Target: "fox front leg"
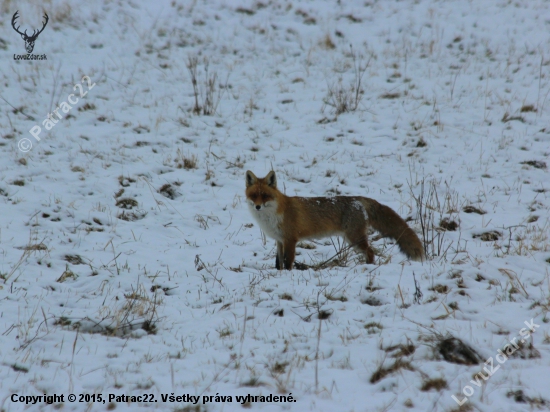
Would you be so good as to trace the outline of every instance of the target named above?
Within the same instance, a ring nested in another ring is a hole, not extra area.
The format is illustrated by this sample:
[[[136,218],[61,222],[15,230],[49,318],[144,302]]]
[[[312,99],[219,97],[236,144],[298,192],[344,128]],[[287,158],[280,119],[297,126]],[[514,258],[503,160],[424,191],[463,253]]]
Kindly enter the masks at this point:
[[[283,243],[278,241],[277,242],[276,264],[276,268],[277,270],[281,270],[283,269],[282,264],[283,261],[284,263],[284,256]]]
[[[284,253],[283,252],[284,258],[284,267],[287,271],[292,269],[295,258],[295,250],[297,242],[298,241],[292,240],[286,240],[283,245]]]

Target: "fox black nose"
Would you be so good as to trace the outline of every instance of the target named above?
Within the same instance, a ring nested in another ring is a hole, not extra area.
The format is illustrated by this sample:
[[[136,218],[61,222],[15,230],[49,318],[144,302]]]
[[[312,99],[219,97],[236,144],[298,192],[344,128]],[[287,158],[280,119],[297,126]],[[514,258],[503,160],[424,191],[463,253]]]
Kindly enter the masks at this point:
[[[256,205],[256,209],[259,210],[261,209],[261,205]]]

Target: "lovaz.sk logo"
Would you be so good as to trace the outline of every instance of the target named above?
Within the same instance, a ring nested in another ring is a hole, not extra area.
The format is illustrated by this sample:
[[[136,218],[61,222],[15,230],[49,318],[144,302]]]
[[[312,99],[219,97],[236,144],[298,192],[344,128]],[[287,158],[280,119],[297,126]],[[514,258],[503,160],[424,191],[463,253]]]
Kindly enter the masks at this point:
[[[28,35],[26,29],[23,33],[19,30],[20,26],[16,26],[16,21],[19,16],[17,10],[12,18],[12,26],[15,31],[22,37],[25,42],[25,48],[28,54],[22,55],[14,54],[14,60],[46,60],[47,56],[44,54],[38,55],[32,54],[35,44],[35,42],[40,34],[44,30],[49,20],[48,14],[44,13],[45,20],[41,29],[39,30],[33,30],[32,35]]]

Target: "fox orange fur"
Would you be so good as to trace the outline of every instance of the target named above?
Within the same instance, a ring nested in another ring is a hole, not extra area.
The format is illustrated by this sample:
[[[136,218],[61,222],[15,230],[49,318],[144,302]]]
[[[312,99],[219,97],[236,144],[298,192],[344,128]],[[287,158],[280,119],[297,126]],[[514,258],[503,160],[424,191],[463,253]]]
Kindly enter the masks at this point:
[[[374,263],[374,253],[368,244],[367,228],[369,224],[384,236],[395,239],[401,250],[411,259],[421,261],[425,258],[422,244],[417,235],[395,211],[373,199],[357,196],[313,197],[289,197],[278,190],[275,172],[271,171],[263,178],[258,178],[250,171],[246,171],[246,196],[250,211],[265,234],[277,241],[276,269],[292,269],[295,258],[295,250],[297,242],[303,239],[320,238],[336,235],[342,235],[357,250],[365,254],[367,263]]]

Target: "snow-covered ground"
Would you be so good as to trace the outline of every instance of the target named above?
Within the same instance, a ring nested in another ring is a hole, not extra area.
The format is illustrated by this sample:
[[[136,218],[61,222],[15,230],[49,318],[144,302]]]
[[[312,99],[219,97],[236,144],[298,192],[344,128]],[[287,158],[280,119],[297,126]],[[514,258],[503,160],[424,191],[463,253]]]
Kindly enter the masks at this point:
[[[550,309],[550,101],[550,2],[542,0],[486,1],[385,0],[137,1],[72,2],[52,0],[43,6],[30,2],[0,1],[0,137],[0,410],[55,410],[59,404],[24,405],[25,396],[64,395],[64,410],[100,411],[142,408],[171,411],[231,411],[246,408],[265,411],[519,411],[550,408],[550,336],[547,313]],[[428,262],[409,262],[390,241],[371,234],[377,264],[368,266],[356,253],[346,253],[339,238],[302,242],[296,261],[307,265],[306,270],[276,271],[274,241],[264,237],[247,209],[244,193],[246,169],[262,177],[273,168],[280,186],[289,196],[364,195],[388,205],[404,217],[426,243]],[[10,24],[18,9],[20,30],[40,29],[45,11],[50,20],[36,41],[33,54],[48,56],[42,61],[14,60],[14,55],[25,54],[24,42]],[[138,399],[109,398],[109,394],[146,397]],[[478,354],[457,348],[461,341]],[[322,266],[339,252],[340,259]],[[271,398],[236,399],[247,395]],[[196,405],[186,395],[198,396]]]

